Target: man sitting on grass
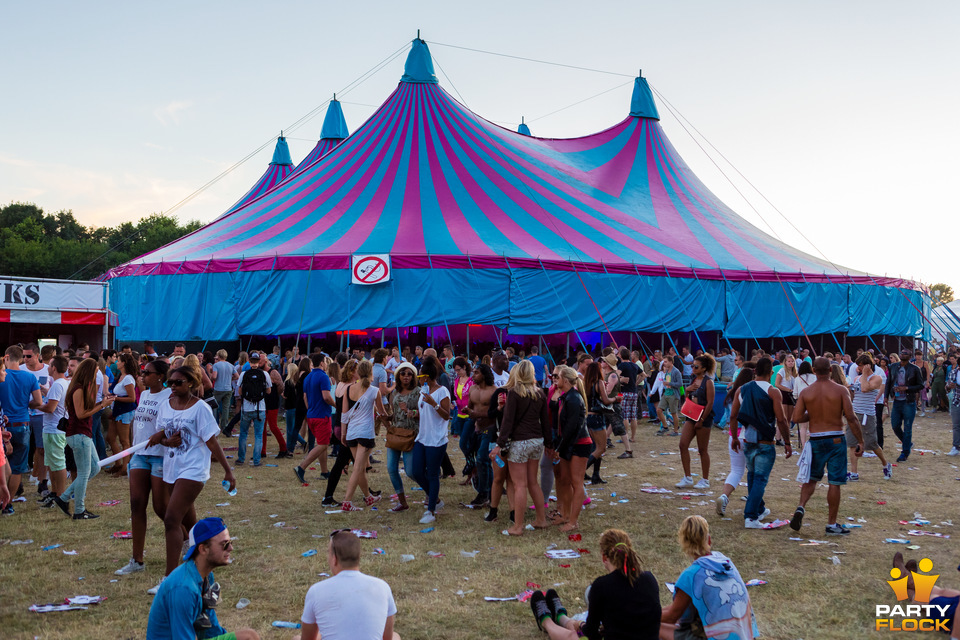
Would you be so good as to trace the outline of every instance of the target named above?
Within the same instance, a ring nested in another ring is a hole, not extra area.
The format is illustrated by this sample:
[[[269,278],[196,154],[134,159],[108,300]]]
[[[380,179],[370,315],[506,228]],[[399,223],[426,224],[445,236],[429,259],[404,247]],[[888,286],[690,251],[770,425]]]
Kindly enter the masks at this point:
[[[314,584],[308,591],[302,616],[302,630],[295,640],[399,640],[399,635],[394,632],[394,618],[397,610],[390,586],[383,580],[360,573],[359,566],[362,550],[360,540],[349,530],[338,530],[331,534],[327,555],[328,563],[332,577]]]
[[[213,568],[225,566],[230,563],[230,552],[232,544],[228,530],[220,518],[206,518],[201,520],[190,530],[189,537],[190,546],[184,557],[186,561],[163,580],[149,613],[147,632],[147,640],[173,639],[178,640],[259,640],[259,634],[251,629],[243,629],[229,634],[219,623],[215,611],[220,599],[220,585],[214,579]]]

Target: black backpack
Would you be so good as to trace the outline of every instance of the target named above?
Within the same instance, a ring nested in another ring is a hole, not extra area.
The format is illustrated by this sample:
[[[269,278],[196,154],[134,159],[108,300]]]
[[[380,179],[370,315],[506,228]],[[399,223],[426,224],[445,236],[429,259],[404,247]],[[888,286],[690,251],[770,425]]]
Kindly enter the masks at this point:
[[[251,369],[245,372],[242,383],[241,394],[243,400],[255,404],[261,402],[266,397],[266,375],[264,371],[259,369]]]

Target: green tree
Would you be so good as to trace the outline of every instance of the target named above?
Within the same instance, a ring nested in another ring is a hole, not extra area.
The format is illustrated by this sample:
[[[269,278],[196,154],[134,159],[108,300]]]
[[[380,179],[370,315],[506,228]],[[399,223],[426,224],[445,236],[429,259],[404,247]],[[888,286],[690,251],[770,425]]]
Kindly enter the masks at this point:
[[[930,286],[932,308],[954,301],[954,293],[952,287],[944,283],[938,283]]]
[[[0,274],[12,276],[70,279],[86,279],[95,277],[111,268],[150,252],[203,226],[197,220],[181,225],[172,215],[152,214],[135,223],[125,222],[115,227],[85,227],[77,221],[72,211],[66,210],[48,214],[33,203],[12,203],[0,208]]]

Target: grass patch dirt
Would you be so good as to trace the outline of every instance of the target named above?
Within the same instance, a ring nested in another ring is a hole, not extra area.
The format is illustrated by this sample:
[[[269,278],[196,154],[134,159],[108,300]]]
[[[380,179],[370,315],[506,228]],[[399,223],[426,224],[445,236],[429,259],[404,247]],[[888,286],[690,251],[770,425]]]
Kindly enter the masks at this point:
[[[840,516],[866,519],[862,527],[843,539],[825,537],[826,503],[823,487],[812,499],[800,535],[789,529],[745,531],[742,522],[744,487],[733,494],[725,521],[714,513],[714,502],[729,468],[725,435],[714,429],[711,440],[711,494],[684,500],[678,495],[641,493],[643,483],[670,488],[681,476],[679,455],[661,455],[676,451],[677,438],[657,437],[646,423],[638,430],[634,459],[618,460],[622,443],[605,456],[603,474],[610,484],[587,488],[594,501],[580,520],[582,542],[571,542],[555,528],[509,539],[499,533],[507,526],[504,500],[499,523],[482,522],[483,511],[457,508],[474,494],[454,480],[443,480],[441,495],[447,505],[430,533],[421,533],[419,506],[400,514],[389,513],[385,502],[377,510],[327,515],[320,503],[325,485],[317,471],[307,471],[308,487],[301,487],[291,469],[298,460],[279,460],[279,467],[238,468],[239,495],[230,498],[221,488],[219,467],[197,501],[198,514],[223,516],[236,542],[233,564],[216,572],[223,595],[219,618],[228,631],[250,625],[266,638],[289,638],[292,632],[269,627],[273,620],[298,621],[307,589],[327,570],[324,549],[329,531],[347,526],[378,531],[378,540],[364,540],[362,571],[383,578],[392,586],[399,610],[395,627],[404,639],[542,638],[526,604],[484,602],[484,596],[510,597],[525,589],[528,581],[557,589],[571,611],[581,611],[584,588],[602,573],[597,541],[604,528],[628,530],[644,562],[661,583],[661,602],[670,602],[664,582],[674,581],[688,563],[676,544],[676,529],[685,515],[702,514],[710,522],[714,548],[732,557],[744,579],[761,578],[769,584],[749,588],[762,638],[822,640],[874,637],[874,605],[895,603],[887,581],[892,554],[899,549],[908,557],[931,557],[942,586],[958,587],[955,527],[939,524],[957,518],[958,459],[943,455],[950,447],[950,422],[946,413],[916,420],[913,437],[920,450],[895,468],[893,481],[884,482],[877,459],[861,462],[861,481],[844,486]],[[7,638],[144,638],[151,597],[145,593],[163,573],[163,524],[150,512],[145,572],[120,578],[112,573],[130,558],[130,540],[111,540],[112,532],[130,529],[127,482],[99,475],[89,486],[87,502],[100,519],[74,522],[57,510],[37,507],[33,485],[27,488],[28,503],[17,503],[15,516],[0,518],[0,636]],[[765,497],[774,517],[789,519],[798,500],[795,459],[785,461],[780,452]],[[79,594],[108,596],[106,601],[85,611],[38,614],[28,611],[30,604],[55,602]],[[952,539],[910,538],[919,550],[882,542],[886,537],[904,538],[916,511],[932,523],[924,529],[950,535]],[[561,548],[582,547],[591,551],[564,568],[542,554],[554,542]],[[393,494],[384,464],[378,464],[370,486]],[[790,537],[831,541],[832,546],[804,546]],[[452,438],[449,451],[457,469],[462,468],[462,456]],[[887,448],[896,458],[896,441],[886,424]],[[424,497],[405,476],[409,496],[416,501]],[[243,611],[233,607],[242,596],[252,601]],[[122,500],[118,507],[95,506],[107,500]],[[34,539],[30,545],[9,545],[10,540]],[[459,551],[479,551],[475,558],[462,558]],[[415,554],[414,562],[401,563],[401,554]],[[224,446],[236,446],[236,439],[221,438]],[[300,555],[312,548],[320,552],[312,558]],[[62,547],[44,552],[42,547],[59,543]],[[374,547],[384,548],[386,555],[372,555]],[[444,557],[428,558],[428,551],[443,553]],[[694,452],[694,472],[699,472],[699,460]],[[297,529],[274,527],[280,521]]]

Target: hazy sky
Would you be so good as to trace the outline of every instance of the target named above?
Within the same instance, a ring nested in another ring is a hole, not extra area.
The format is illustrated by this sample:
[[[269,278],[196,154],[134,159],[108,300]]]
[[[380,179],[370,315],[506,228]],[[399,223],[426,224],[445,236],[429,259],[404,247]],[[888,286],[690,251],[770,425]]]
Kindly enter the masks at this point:
[[[294,129],[288,127],[413,39],[418,28],[431,46],[442,85],[478,114],[513,128],[524,115],[535,136],[570,137],[599,131],[620,121],[629,112],[630,78],[538,64],[450,48],[448,44],[627,74],[638,71],[832,261],[850,268],[960,286],[949,222],[957,212],[960,85],[956,66],[960,56],[960,2],[715,2],[452,2],[232,2],[107,3],[11,2],[1,4],[0,202],[31,201],[50,211],[70,208],[84,225],[111,225],[167,210],[285,129],[295,163],[308,153],[318,136],[324,110]],[[659,100],[663,126],[677,149],[708,186],[746,219],[811,253],[818,253],[712,150],[706,155]],[[270,144],[176,212],[180,219],[212,220],[243,195],[265,169],[274,147]],[[393,90],[402,73],[403,54],[358,87],[340,96],[349,128],[353,132]],[[605,94],[551,115],[547,114],[607,90]]]

